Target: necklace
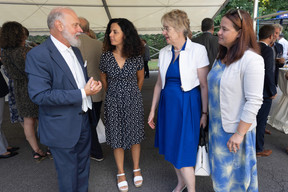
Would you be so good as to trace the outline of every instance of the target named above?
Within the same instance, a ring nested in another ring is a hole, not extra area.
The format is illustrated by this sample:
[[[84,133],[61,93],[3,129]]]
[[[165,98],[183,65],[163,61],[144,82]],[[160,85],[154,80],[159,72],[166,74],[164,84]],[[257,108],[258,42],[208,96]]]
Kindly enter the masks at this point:
[[[174,52],[177,52],[175,53],[180,52],[181,52],[181,48],[180,50],[175,50],[174,48]]]

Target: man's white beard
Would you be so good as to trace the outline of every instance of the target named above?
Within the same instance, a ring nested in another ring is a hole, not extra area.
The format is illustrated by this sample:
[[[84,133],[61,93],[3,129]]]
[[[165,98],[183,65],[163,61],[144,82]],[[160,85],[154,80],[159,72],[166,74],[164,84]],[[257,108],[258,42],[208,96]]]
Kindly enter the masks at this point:
[[[75,36],[71,35],[65,28],[62,33],[63,37],[69,42],[71,46],[78,47],[80,47],[81,43],[80,39],[77,39],[76,36],[79,35],[80,35],[80,33],[76,33]]]

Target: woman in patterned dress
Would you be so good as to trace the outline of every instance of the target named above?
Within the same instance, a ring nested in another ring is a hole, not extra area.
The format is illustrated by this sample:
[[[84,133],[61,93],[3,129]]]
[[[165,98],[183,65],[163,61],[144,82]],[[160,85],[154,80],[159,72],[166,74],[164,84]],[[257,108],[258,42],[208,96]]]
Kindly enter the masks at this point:
[[[8,87],[4,78],[1,71],[0,72],[0,158],[7,158],[12,157],[18,154],[17,152],[14,152],[20,148],[16,147],[9,147],[7,140],[4,133],[2,129],[2,125],[5,101],[5,97],[8,93],[9,92]],[[1,58],[0,56],[0,58],[0,70],[2,65]]]
[[[216,192],[226,192],[237,191],[258,192],[257,165],[255,145],[256,135],[255,136],[256,116],[262,104],[262,96],[264,80],[264,63],[263,58],[259,55],[260,51],[258,46],[253,28],[251,16],[245,11],[236,9],[228,12],[223,16],[220,25],[220,29],[218,33],[220,47],[218,56],[208,76],[209,114],[209,155],[211,170],[211,175],[213,183],[213,187]]]
[[[103,53],[100,60],[101,80],[106,91],[106,96],[104,104],[104,116],[106,131],[106,138],[107,142],[114,150],[114,155],[118,170],[117,178],[118,180],[118,189],[121,191],[128,191],[128,183],[127,183],[124,171],[124,150],[131,149],[133,161],[134,183],[136,187],[141,187],[143,180],[139,167],[140,153],[140,144],[144,137],[144,112],[141,92],[140,92],[144,79],[144,64],[143,59],[141,56],[144,50],[143,46],[136,30],[132,23],[126,19],[121,18],[117,19],[111,19],[107,26],[103,46]]]
[[[25,72],[25,61],[26,55],[31,48],[25,47],[25,41],[26,39],[23,27],[20,23],[11,21],[4,23],[1,30],[1,35],[0,40],[2,48],[2,62],[6,69],[9,76],[13,81],[14,85],[14,91],[17,109],[20,116],[24,118],[24,131],[26,138],[30,145],[33,151],[33,158],[38,161],[38,160],[42,160],[45,155],[38,145],[35,133],[35,125],[37,121],[38,115],[38,106],[31,101],[28,94],[28,80],[27,76]]]
[[[155,129],[154,116],[159,101],[155,141],[155,147],[159,147],[159,153],[164,155],[166,160],[173,164],[177,176],[178,182],[173,192],[182,192],[186,186],[189,192],[195,192],[195,176],[194,169],[196,162],[196,157],[199,139],[200,127],[205,128],[207,121],[208,99],[207,77],[209,61],[205,47],[199,44],[192,42],[188,37],[190,30],[190,23],[187,14],[181,10],[173,10],[163,15],[161,20],[163,25],[162,32],[166,40],[169,45],[160,50],[159,57],[159,69],[158,78],[154,90],[153,99],[149,116],[148,123],[152,129]]]

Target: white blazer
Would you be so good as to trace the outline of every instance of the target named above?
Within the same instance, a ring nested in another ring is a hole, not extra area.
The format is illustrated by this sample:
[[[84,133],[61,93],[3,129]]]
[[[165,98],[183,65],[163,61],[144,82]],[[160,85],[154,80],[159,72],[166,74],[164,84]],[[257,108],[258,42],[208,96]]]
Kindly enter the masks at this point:
[[[200,68],[204,67],[209,65],[209,62],[207,53],[206,48],[202,45],[192,42],[188,37],[186,45],[185,50],[181,51],[179,57],[179,66],[181,83],[181,87],[183,91],[189,91],[200,84],[197,73],[197,69]],[[158,63],[162,84],[162,88],[163,90],[165,86],[166,74],[167,70],[171,62],[173,54],[172,53],[172,45],[167,45],[167,46],[160,50]]]
[[[249,129],[249,131],[256,127],[256,116],[262,104],[263,99],[264,73],[264,61],[262,57],[256,53],[250,50],[246,50],[244,54],[241,59],[233,63],[226,67],[222,75],[220,83],[220,106],[222,122],[223,127],[226,132],[231,133],[235,133],[237,129],[238,125],[241,120],[247,123],[252,123]]]

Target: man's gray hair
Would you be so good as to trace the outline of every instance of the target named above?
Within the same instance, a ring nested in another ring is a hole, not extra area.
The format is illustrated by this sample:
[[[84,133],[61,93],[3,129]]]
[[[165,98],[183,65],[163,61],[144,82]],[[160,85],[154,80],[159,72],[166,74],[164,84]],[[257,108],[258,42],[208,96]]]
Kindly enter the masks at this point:
[[[54,23],[56,20],[60,20],[64,25],[64,12],[63,14],[62,10],[66,9],[74,11],[71,8],[67,7],[58,7],[53,9],[52,9],[48,16],[47,21],[48,28],[50,29],[54,28]]]
[[[283,26],[281,24],[277,23],[278,24],[273,24],[274,29],[275,28],[279,28],[280,30],[280,34],[282,32],[283,28]]]

